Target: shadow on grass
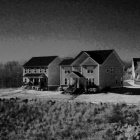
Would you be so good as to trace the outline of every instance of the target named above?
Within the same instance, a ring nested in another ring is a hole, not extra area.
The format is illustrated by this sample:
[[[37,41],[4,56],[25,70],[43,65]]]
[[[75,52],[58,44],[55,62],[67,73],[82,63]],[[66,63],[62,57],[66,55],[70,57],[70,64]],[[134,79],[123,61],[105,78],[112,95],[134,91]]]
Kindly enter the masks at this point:
[[[121,87],[119,88],[113,88],[109,89],[109,92],[121,94],[134,95],[140,95],[140,88],[131,88]]]

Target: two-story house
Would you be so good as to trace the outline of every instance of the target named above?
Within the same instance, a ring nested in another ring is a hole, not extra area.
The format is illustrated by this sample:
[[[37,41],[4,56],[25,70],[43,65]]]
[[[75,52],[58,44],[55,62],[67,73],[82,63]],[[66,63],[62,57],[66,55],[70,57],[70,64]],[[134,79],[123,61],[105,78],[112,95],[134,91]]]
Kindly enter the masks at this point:
[[[69,86],[70,85],[76,85],[77,88],[81,87],[79,86],[84,86],[85,88],[88,84],[90,86],[95,85],[102,89],[106,87],[115,87],[122,86],[123,74],[124,65],[123,64],[121,60],[117,54],[114,50],[99,50],[95,51],[83,51],[78,54],[74,59],[69,59],[63,60],[60,64],[60,84],[63,85]]]
[[[59,65],[61,61],[61,59],[57,56],[45,56],[41,57],[33,57],[27,62],[23,65],[23,82],[26,83],[32,83],[32,85],[37,86],[46,87],[48,89],[54,89],[60,85],[60,69]]]

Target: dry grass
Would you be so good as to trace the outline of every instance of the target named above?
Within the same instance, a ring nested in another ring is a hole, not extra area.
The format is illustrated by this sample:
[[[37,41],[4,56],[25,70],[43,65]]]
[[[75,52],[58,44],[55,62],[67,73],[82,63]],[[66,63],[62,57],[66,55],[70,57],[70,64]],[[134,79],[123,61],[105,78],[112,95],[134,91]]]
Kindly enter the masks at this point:
[[[59,91],[53,92],[55,91],[44,91],[26,90],[21,88],[17,88],[15,89],[0,89],[0,98],[13,98],[17,97],[20,98],[37,99],[50,100],[50,99],[62,101],[70,101],[72,100],[78,102],[85,102],[98,103],[102,102],[105,103],[109,102],[110,103],[117,103],[124,102],[128,104],[139,104],[140,102],[140,95],[127,95],[114,93],[114,92],[118,91],[116,90],[115,89],[113,93],[112,92],[105,94],[107,93],[91,94],[86,94],[80,95],[74,98],[73,97],[72,95],[67,94],[63,94]],[[132,89],[128,89],[129,91]]]

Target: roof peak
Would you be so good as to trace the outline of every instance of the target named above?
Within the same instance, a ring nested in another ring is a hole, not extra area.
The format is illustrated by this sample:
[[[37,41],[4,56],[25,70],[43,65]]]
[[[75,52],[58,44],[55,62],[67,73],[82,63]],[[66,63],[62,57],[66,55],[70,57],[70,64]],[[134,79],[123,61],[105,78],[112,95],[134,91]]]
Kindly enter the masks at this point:
[[[114,49],[105,49],[101,50],[86,50],[81,52],[97,52],[110,51],[114,51]]]
[[[103,63],[114,50],[113,49],[110,49],[106,50],[97,50],[87,51],[83,51],[89,55],[89,57],[90,57],[94,60],[99,64],[103,64]]]
[[[46,57],[44,58],[49,57],[59,57],[57,56],[53,55],[55,56],[34,56],[31,58],[43,58]]]

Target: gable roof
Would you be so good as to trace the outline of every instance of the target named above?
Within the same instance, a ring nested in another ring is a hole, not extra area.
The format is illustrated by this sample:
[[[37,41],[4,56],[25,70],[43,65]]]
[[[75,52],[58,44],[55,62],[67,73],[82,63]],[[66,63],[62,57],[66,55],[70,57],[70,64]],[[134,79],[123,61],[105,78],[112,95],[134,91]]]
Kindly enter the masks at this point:
[[[68,58],[70,59],[65,59],[59,64],[62,65],[71,65],[71,63],[72,63],[74,59],[72,58]]]
[[[97,50],[93,51],[82,51],[86,53],[94,60],[99,64],[102,64],[114,50]]]
[[[33,57],[27,62],[22,66],[24,67],[37,66],[47,66],[58,56],[44,56],[40,57]]]

